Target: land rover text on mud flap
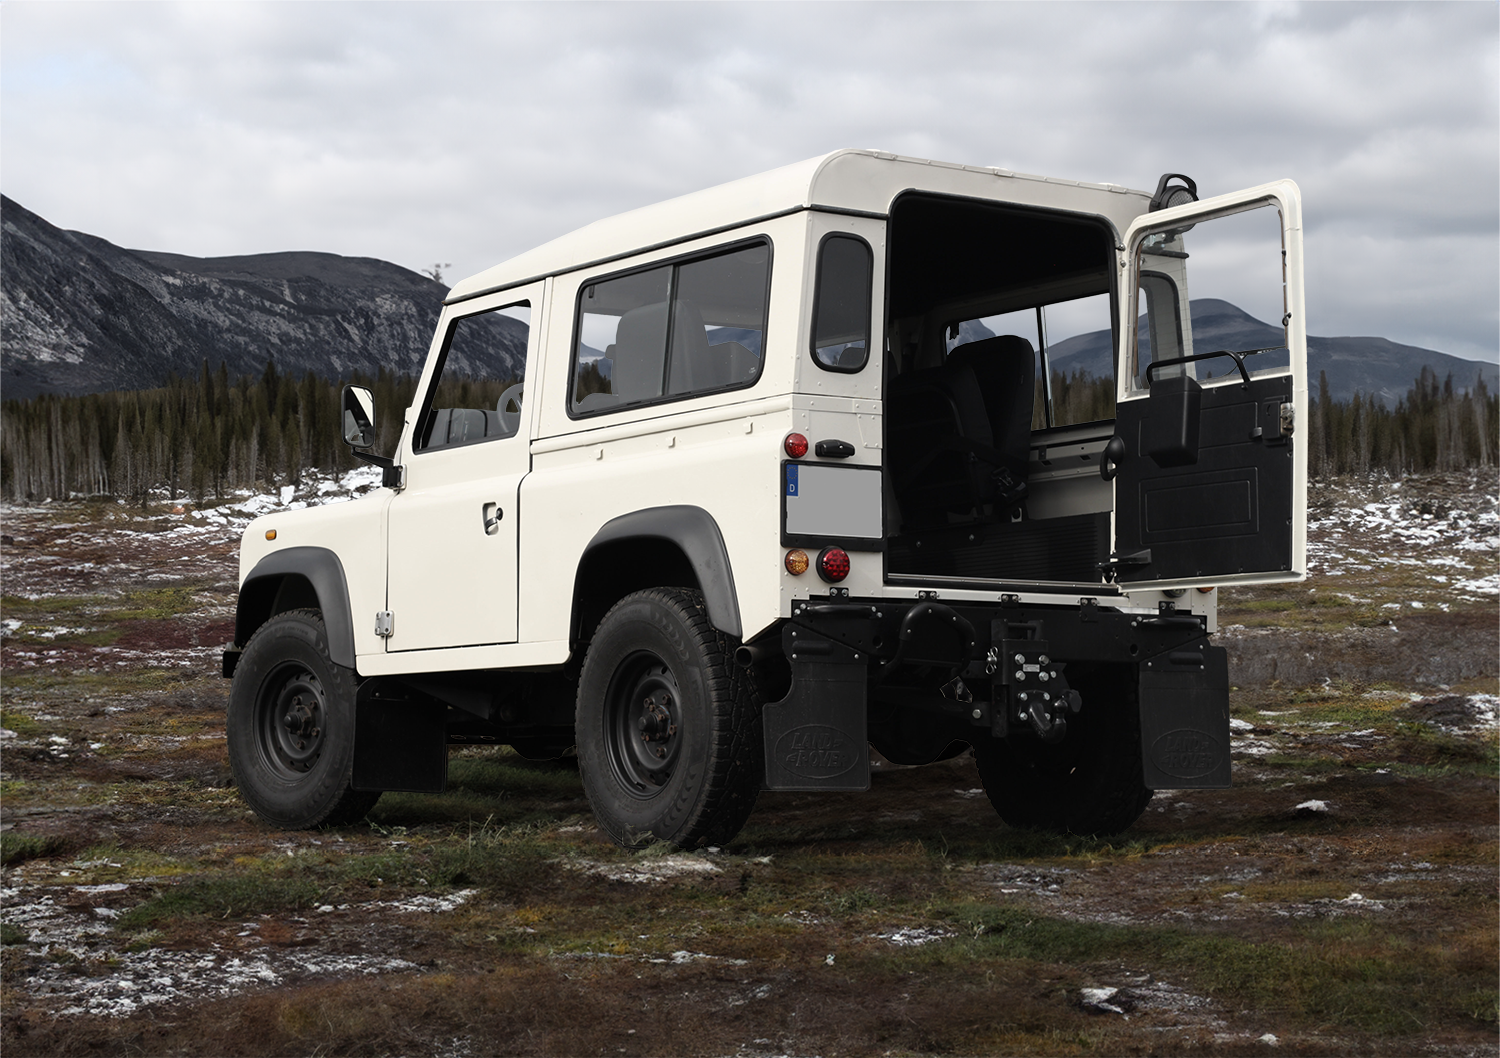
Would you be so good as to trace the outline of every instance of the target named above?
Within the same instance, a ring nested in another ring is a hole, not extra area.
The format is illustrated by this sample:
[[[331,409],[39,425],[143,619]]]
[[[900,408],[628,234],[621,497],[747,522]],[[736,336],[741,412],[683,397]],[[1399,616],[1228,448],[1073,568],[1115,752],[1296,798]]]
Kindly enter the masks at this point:
[[[1289,180],[1200,200],[1192,180],[1169,173],[1153,193],[848,149],[595,223],[457,284],[447,297],[428,359],[390,455],[374,455],[376,407],[368,390],[344,391],[344,439],[383,470],[384,487],[358,501],[263,517],[243,537],[228,730],[233,773],[244,798],[272,825],[304,827],[357,820],[384,790],[442,790],[448,746],[495,742],[541,759],[575,751],[597,822],[622,845],[724,843],[743,826],[760,790],[864,790],[873,748],[903,766],[945,760],[971,745],[990,801],[1009,824],[1102,834],[1128,828],[1158,788],[1221,787],[1230,783],[1227,655],[1213,643],[1218,585],[1298,580],[1305,575],[1306,456],[1295,429],[1307,411],[1300,197]],[[1216,328],[1220,298],[1267,322],[1256,349]]]

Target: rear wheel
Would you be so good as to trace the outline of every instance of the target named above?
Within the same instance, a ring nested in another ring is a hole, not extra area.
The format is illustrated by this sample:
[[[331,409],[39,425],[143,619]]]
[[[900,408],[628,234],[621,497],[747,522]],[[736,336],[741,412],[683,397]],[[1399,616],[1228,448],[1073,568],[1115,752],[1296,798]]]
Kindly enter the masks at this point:
[[[1002,739],[975,739],[975,759],[987,796],[1003,820],[1010,825],[1083,835],[1112,835],[1125,830],[1141,816],[1154,793],[1144,785],[1137,700],[1129,674],[1108,670],[1086,677],[1069,674],[1070,682],[1082,695],[1083,708],[1079,716],[1069,719],[1066,737],[1050,745],[1021,731]]]
[[[296,829],[353,822],[365,816],[381,794],[351,789],[354,736],[355,673],[331,661],[322,614],[314,610],[294,610],[275,615],[251,637],[236,668],[229,705],[227,732],[231,768],[241,796],[264,821],[278,827]]]
[[[684,848],[729,841],[747,820],[761,786],[760,704],[749,675],[731,663],[731,644],[709,624],[701,593],[681,588],[658,588],[631,594],[615,605],[601,621],[585,658],[579,682],[576,722],[577,750],[584,786],[599,825],[620,845],[640,848],[662,839]]]

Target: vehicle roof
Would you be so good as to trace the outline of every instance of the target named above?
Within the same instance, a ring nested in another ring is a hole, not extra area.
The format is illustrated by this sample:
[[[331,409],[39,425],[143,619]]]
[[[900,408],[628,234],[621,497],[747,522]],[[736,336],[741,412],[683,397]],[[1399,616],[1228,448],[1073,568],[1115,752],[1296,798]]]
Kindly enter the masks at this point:
[[[1115,185],[1066,180],[1019,173],[996,167],[981,167],[906,157],[883,151],[844,149],[596,221],[456,283],[445,301],[450,304],[523,283],[692,238],[703,237],[763,219],[812,208],[885,216],[897,194],[914,189],[1103,214],[1120,230],[1146,210],[1151,194]]]

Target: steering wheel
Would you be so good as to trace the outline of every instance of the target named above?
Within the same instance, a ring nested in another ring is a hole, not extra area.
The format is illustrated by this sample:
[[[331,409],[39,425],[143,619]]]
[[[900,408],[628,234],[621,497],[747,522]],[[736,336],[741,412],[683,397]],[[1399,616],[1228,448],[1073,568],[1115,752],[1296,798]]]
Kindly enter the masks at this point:
[[[524,383],[518,383],[507,388],[497,401],[496,410],[499,417],[502,435],[508,437],[513,436],[518,432],[524,391]]]

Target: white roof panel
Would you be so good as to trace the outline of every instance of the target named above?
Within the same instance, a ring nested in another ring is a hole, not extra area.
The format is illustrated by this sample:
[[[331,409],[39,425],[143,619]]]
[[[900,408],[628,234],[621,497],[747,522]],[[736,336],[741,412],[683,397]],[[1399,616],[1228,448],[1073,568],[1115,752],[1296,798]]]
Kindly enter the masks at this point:
[[[912,188],[1104,214],[1121,230],[1147,207],[1150,194],[1111,185],[1052,179],[1007,171],[904,157],[881,151],[845,149],[596,221],[457,283],[446,298],[449,303],[655,247],[740,226],[745,223],[814,206],[884,215],[897,194]]]

